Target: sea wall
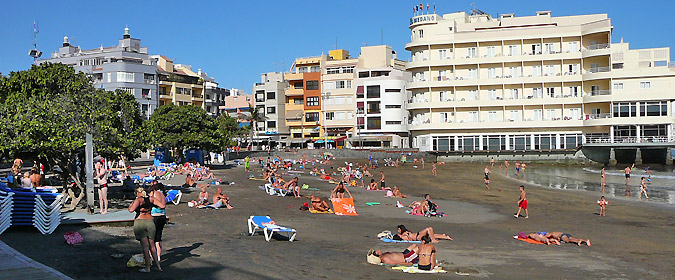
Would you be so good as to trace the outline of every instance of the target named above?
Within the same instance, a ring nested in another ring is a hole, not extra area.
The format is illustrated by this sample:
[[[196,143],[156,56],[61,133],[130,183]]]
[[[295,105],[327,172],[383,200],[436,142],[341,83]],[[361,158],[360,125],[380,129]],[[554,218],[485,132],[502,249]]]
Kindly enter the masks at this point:
[[[482,162],[489,163],[492,157],[494,158],[496,163],[499,164],[506,160],[511,161],[518,161],[563,164],[580,165],[591,163],[591,161],[587,159],[581,151],[575,151],[502,151],[498,153],[480,152],[478,151],[474,152],[448,153],[438,154],[438,160],[448,162]]]

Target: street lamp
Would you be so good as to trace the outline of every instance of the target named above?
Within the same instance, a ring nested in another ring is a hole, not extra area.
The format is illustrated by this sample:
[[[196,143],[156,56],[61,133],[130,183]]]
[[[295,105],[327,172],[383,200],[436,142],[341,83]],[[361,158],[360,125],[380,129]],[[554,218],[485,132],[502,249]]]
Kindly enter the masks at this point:
[[[324,132],[324,148],[327,148],[327,127],[326,123],[327,119],[326,117],[326,113],[324,109],[324,105],[325,101],[329,98],[331,94],[330,92],[327,92],[322,94],[321,110],[321,114],[323,114],[323,120],[322,125]]]

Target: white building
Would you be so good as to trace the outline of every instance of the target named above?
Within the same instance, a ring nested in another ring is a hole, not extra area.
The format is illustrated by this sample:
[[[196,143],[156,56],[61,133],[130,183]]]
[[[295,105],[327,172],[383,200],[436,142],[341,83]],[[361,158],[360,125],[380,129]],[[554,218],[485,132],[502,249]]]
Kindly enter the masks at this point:
[[[409,127],[413,146],[422,150],[445,151],[549,150],[572,149],[585,141],[620,142],[672,141],[675,70],[670,63],[670,48],[630,50],[627,43],[612,43],[612,24],[606,14],[553,17],[549,11],[543,11],[531,16],[516,17],[511,13],[495,18],[485,14],[469,15],[463,12],[441,15],[432,14],[416,16],[410,19],[411,42],[405,45],[412,58],[406,68],[412,73],[412,80],[407,86],[411,94],[408,109],[412,117]]]
[[[257,122],[256,134],[257,138],[264,139],[278,140],[289,135],[289,130],[285,123],[285,91],[287,84],[284,80],[283,73],[277,72],[262,73],[260,82],[254,84],[253,88],[253,92],[255,96],[255,108],[266,117],[266,121]]]

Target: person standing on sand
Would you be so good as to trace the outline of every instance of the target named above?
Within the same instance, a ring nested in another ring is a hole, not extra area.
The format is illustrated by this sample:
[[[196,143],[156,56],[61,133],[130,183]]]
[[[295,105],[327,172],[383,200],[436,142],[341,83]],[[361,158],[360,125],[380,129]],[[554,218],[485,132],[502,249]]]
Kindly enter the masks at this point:
[[[422,168],[424,169],[425,167],[425,161],[423,156],[421,159]]]
[[[625,181],[626,188],[625,190],[625,194],[626,196],[630,196],[630,190],[629,185],[630,179],[631,167],[629,166],[627,166],[624,170],[626,180]]]
[[[246,172],[249,172],[250,170],[250,159],[248,155],[247,155],[244,160],[245,162],[245,168]]]
[[[641,201],[641,197],[644,192],[644,196],[645,194],[646,199],[650,199],[649,198],[647,194],[646,178],[644,177],[642,177],[641,180],[641,182],[639,194],[639,198]]]
[[[601,196],[600,200],[598,200],[598,203],[600,207],[600,211],[599,215],[602,216],[606,216],[606,207],[608,204],[608,202],[604,196]]]
[[[99,189],[98,190],[99,198],[100,214],[107,214],[108,205],[107,190],[108,192],[107,175],[107,171],[103,163],[99,162],[96,165],[96,177],[98,180]]]
[[[486,166],[484,170],[484,181],[486,189],[490,190],[489,189],[489,182],[490,184],[489,173],[490,173],[489,166]]]
[[[384,189],[386,185],[385,180],[385,176],[382,170],[381,172],[380,170],[381,178],[379,182],[380,184],[380,188],[383,189]]]
[[[491,168],[495,167],[494,166],[494,162],[495,163],[494,157],[491,157],[490,162]]]
[[[520,174],[520,163],[516,161],[515,163],[516,177],[517,178],[519,178]]]
[[[520,188],[521,193],[520,194],[520,198],[517,203],[519,207],[518,212],[513,216],[516,218],[518,218],[520,216],[521,210],[525,210],[526,216],[525,218],[528,219],[529,217],[529,213],[527,207],[527,202],[526,193],[524,190],[524,185],[521,185]]]
[[[509,173],[508,172],[509,164],[508,160],[505,160],[504,164],[505,166],[505,174]]]
[[[606,177],[605,167],[604,166],[601,170],[601,190],[603,194],[605,193]]]
[[[432,168],[432,172],[433,176],[437,176],[437,167],[436,162],[433,162]]]

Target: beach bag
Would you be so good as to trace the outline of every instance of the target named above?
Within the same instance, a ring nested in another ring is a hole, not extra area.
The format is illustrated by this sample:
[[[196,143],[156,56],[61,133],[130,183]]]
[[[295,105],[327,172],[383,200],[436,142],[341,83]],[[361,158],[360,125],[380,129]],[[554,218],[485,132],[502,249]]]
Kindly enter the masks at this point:
[[[188,207],[192,207],[191,208],[196,206],[197,202],[196,204],[196,201],[192,200],[194,201],[190,201],[187,203]]]
[[[63,235],[68,245],[74,245],[81,244],[83,241],[83,239],[81,235],[77,232],[67,232]]]
[[[307,202],[305,202],[299,209],[299,210],[304,211],[305,211],[309,210],[309,206]]]
[[[382,239],[386,238],[389,239],[393,239],[393,236],[391,232],[392,231],[386,230],[384,231],[383,231],[377,235],[378,239]]]
[[[376,250],[370,249],[367,255],[367,261],[370,265],[371,264],[377,265],[381,263],[381,261],[380,257],[374,255],[375,251]]]
[[[144,267],[145,265],[145,260],[143,256],[143,254],[136,254],[131,256],[127,263],[127,267]],[[152,260],[151,263],[152,265]]]

